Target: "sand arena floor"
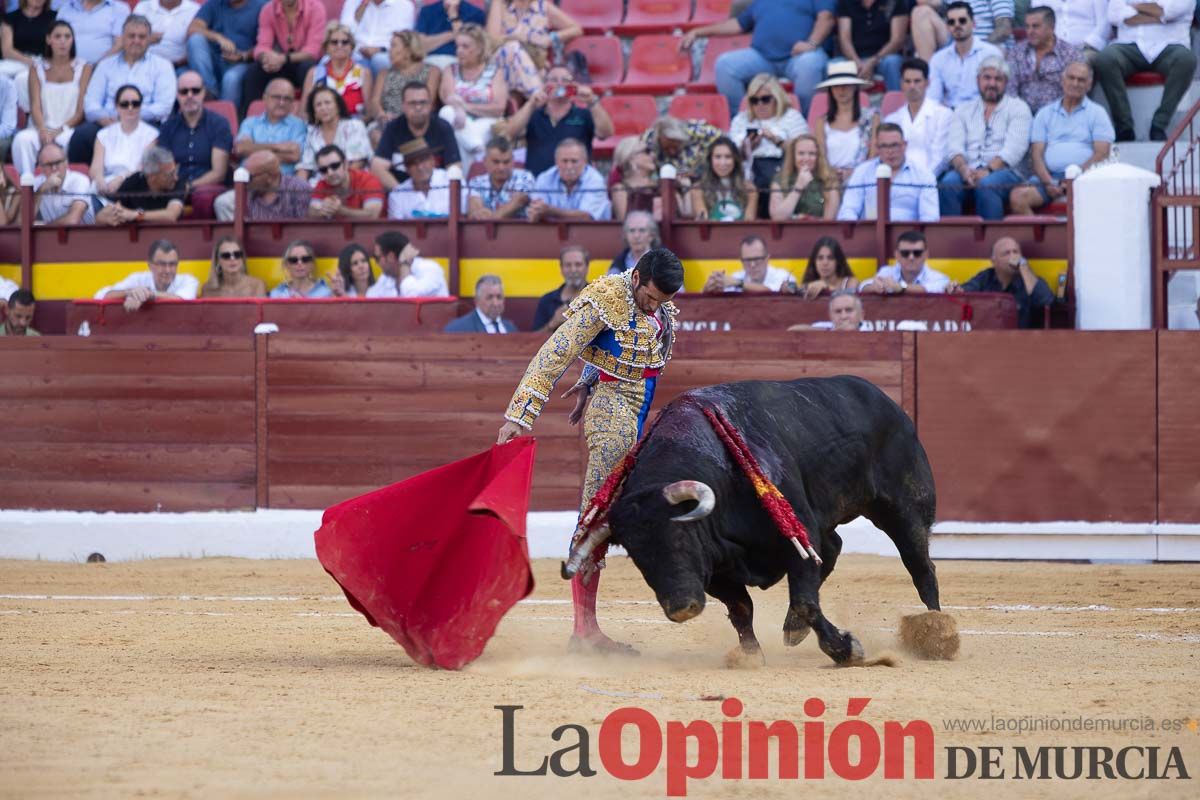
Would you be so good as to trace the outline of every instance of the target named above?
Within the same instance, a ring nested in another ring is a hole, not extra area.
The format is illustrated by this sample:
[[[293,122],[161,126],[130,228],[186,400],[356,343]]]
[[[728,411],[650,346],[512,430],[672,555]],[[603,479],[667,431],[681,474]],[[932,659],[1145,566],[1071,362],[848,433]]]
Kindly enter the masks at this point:
[[[881,769],[865,783],[894,797],[1200,797],[1200,732],[1186,727],[1174,732],[970,733],[946,730],[948,719],[1006,717],[1181,720],[1200,719],[1200,583],[1195,565],[1110,566],[1027,563],[941,562],[942,599],[963,632],[962,655],[954,662],[929,663],[905,658],[895,667],[834,669],[811,638],[793,650],[781,645],[786,589],[755,592],[756,627],[769,661],[763,669],[732,671],[722,665],[735,637],[718,603],[684,626],[668,623],[630,562],[616,557],[604,577],[601,615],[610,632],[642,648],[641,658],[616,660],[566,655],[570,610],[556,562],[538,561],[535,601],[514,608],[480,660],[460,673],[417,668],[391,640],[353,613],[315,561],[167,560],[98,565],[0,561],[0,797],[319,797],[466,798],[664,797],[665,767],[639,782],[620,781],[603,772],[596,750],[600,724],[608,713],[626,704],[644,707],[660,720],[725,720],[718,703],[697,698],[712,695],[736,696],[746,705],[741,719],[804,722],[803,700],[817,696],[827,703],[827,731],[845,718],[848,697],[871,697],[863,720],[927,720],[936,733],[936,781],[884,781]],[[1180,747],[1191,781],[944,780],[947,746],[1131,745]],[[900,615],[916,611],[916,596],[898,560],[847,555],[823,590],[823,608],[834,623],[855,631],[871,655],[892,649]],[[557,748],[549,732],[569,722],[588,728],[594,778],[501,777],[501,704],[520,705],[515,737],[518,766],[527,769]],[[810,787],[794,781],[692,780],[688,797],[789,798],[809,789],[830,798],[863,796],[864,785],[830,776]]]

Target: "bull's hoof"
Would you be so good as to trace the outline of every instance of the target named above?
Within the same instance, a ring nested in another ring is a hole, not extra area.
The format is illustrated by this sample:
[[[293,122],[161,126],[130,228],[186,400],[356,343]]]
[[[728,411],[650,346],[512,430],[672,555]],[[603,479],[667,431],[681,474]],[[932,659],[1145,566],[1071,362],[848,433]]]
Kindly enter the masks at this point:
[[[865,655],[863,647],[857,638],[848,632],[845,633],[849,641],[850,655],[843,661],[838,662],[840,666],[858,666],[864,664]]]
[[[572,635],[568,643],[568,652],[572,654],[612,655],[619,656],[635,657],[640,655],[639,651],[629,644],[618,642],[602,634],[586,638]]]
[[[746,649],[739,645],[726,653],[725,660],[726,667],[730,669],[757,669],[766,665],[765,655],[760,648]]]
[[[789,628],[785,627],[783,631],[784,637],[784,645],[790,647],[798,645],[807,638],[811,631],[811,627],[805,623],[802,627],[796,628]]]
[[[822,650],[839,666],[857,666],[864,663],[864,651],[862,645],[853,634],[847,631],[838,631],[840,637],[829,642],[822,640],[820,644]]]
[[[810,634],[811,628],[803,614],[793,609],[789,609],[783,628],[784,638],[784,644],[789,647],[798,645]]]

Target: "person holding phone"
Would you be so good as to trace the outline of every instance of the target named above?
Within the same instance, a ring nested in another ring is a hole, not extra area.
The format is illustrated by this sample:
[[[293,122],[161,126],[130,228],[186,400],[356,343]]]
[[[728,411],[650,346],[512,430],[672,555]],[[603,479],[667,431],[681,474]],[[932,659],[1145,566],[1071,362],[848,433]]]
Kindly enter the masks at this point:
[[[739,111],[731,122],[730,137],[741,150],[743,159],[751,173],[755,187],[759,191],[760,205],[757,216],[761,219],[769,215],[768,199],[772,180],[776,177],[784,158],[784,143],[808,131],[808,126],[802,114],[787,103],[787,96],[778,80],[768,73],[760,73],[751,80],[748,89],[746,108]]]
[[[544,86],[533,92],[519,110],[507,120],[503,135],[511,141],[525,137],[527,144],[525,168],[535,176],[555,166],[555,151],[559,143],[566,139],[574,139],[586,144],[588,161],[591,161],[591,145],[594,138],[605,138],[613,135],[614,130],[611,118],[590,86],[577,83],[571,70],[562,64],[548,69]]]

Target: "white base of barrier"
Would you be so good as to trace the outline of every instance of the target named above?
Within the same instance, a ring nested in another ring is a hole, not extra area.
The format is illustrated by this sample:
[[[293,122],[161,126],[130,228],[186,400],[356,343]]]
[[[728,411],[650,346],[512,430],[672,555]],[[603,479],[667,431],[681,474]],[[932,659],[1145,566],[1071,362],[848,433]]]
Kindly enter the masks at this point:
[[[166,557],[314,558],[313,532],[320,526],[321,511],[263,510],[254,512],[214,512],[129,514],[52,511],[0,511],[0,558],[83,562],[93,551],[103,554],[108,562]],[[1200,525],[1062,522],[1044,523],[974,523],[946,521],[936,524],[930,548],[935,559],[1121,560],[1156,561],[1200,561]],[[573,512],[539,512],[528,515],[527,534],[532,558],[562,558],[577,515]],[[895,548],[888,537],[862,517],[838,529],[844,543],[843,552],[896,556]]]

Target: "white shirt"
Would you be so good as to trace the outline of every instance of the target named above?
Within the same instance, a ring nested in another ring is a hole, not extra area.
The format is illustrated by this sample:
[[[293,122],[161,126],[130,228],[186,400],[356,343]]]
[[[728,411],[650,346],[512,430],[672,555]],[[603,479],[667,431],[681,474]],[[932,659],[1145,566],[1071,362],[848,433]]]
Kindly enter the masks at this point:
[[[401,183],[390,191],[388,198],[388,219],[409,219],[423,217],[446,217],[449,213],[449,180],[446,170],[439,168],[434,170],[430,180],[430,187],[427,193],[417,191],[411,178]]]
[[[186,47],[187,29],[200,8],[199,4],[193,0],[184,0],[173,9],[164,9],[158,0],[141,0],[133,10],[134,14],[145,16],[150,21],[152,33],[160,33],[164,36],[160,42],[149,47],[149,52],[167,60],[174,64],[187,59]]]
[[[80,173],[68,169],[62,186],[58,192],[42,195],[39,207],[39,216],[43,222],[53,222],[65,216],[74,202],[81,201],[86,204],[87,208],[79,224],[93,224],[95,220],[94,209],[91,200],[93,194],[90,180]],[[44,185],[47,175],[36,175],[34,187],[35,192]]]
[[[144,288],[155,289],[154,277],[150,269],[139,272],[133,273],[116,284],[102,288],[94,295],[95,299],[103,299],[106,294],[111,291],[126,291],[137,288]],[[162,294],[171,294],[185,300],[193,300],[197,297],[199,286],[198,280],[190,275],[178,272],[165,292],[156,292]]]
[[[886,117],[884,121],[899,125],[902,129],[907,144],[906,159],[918,166],[936,175],[943,171],[948,155],[948,138],[954,114],[946,107],[926,97],[916,115],[912,117],[907,101],[903,106]]]
[[[12,294],[20,288],[19,285],[1,276],[0,277],[0,302],[4,302],[7,303]]]
[[[489,334],[506,334],[507,332],[503,323],[500,319],[492,319],[483,314],[477,307],[475,312],[484,326],[484,330]]]
[[[929,294],[940,294],[945,293],[950,283],[948,276],[924,264],[915,279],[906,282],[910,285],[921,285]],[[877,278],[888,278],[898,283],[902,280],[901,268],[897,265],[887,265],[878,269],[876,275],[860,284],[859,288],[860,292]]]
[[[367,298],[422,297],[449,297],[445,276],[441,267],[438,263],[429,259],[418,257],[413,262],[410,275],[403,280],[398,287],[395,278],[383,274],[366,292]]]
[[[1088,46],[1101,51],[1111,38],[1112,32],[1107,16],[1108,10],[1108,0],[1045,0],[1039,4],[1052,8],[1056,16],[1055,35],[1078,48]]]
[[[779,292],[785,283],[796,278],[787,270],[768,265],[766,275],[762,283],[773,292]],[[730,283],[726,285],[725,292],[741,292],[741,288],[732,284],[739,282],[744,282],[746,278],[746,270],[740,270],[732,274]]]
[[[977,80],[978,67],[982,61],[991,56],[1003,57],[1001,51],[993,45],[975,36],[971,49],[965,58],[958,56],[955,40],[951,39],[946,46],[934,53],[929,63],[929,83],[927,98],[951,108],[979,96]]]
[[[340,19],[341,23],[354,31],[357,50],[363,47],[380,47],[387,53],[393,31],[413,30],[417,11],[412,0],[384,0],[377,4],[369,0],[360,20],[355,19],[356,12],[361,4],[361,0],[345,0]]]
[[[1124,24],[1125,20],[1139,13],[1132,3],[1125,0],[1109,0],[1108,11],[1108,21],[1117,28],[1114,42],[1136,45],[1148,62],[1153,62],[1169,45],[1176,44],[1190,48],[1190,26],[1195,8],[1195,0],[1150,0],[1164,9],[1160,24],[1129,26]]]
[[[143,120],[132,133],[126,134],[118,123],[102,128],[96,137],[104,146],[104,176],[106,180],[120,174],[130,174],[141,169],[143,155],[148,146],[158,139],[158,129]]]
[[[797,136],[808,132],[808,124],[801,113],[789,107],[781,117],[766,119],[750,119],[750,112],[740,112],[731,120],[730,137],[740,149],[747,135],[747,127],[753,124],[781,138],[783,143]],[[781,147],[765,137],[760,136],[759,143],[750,156],[754,157],[775,158],[784,156]]]

